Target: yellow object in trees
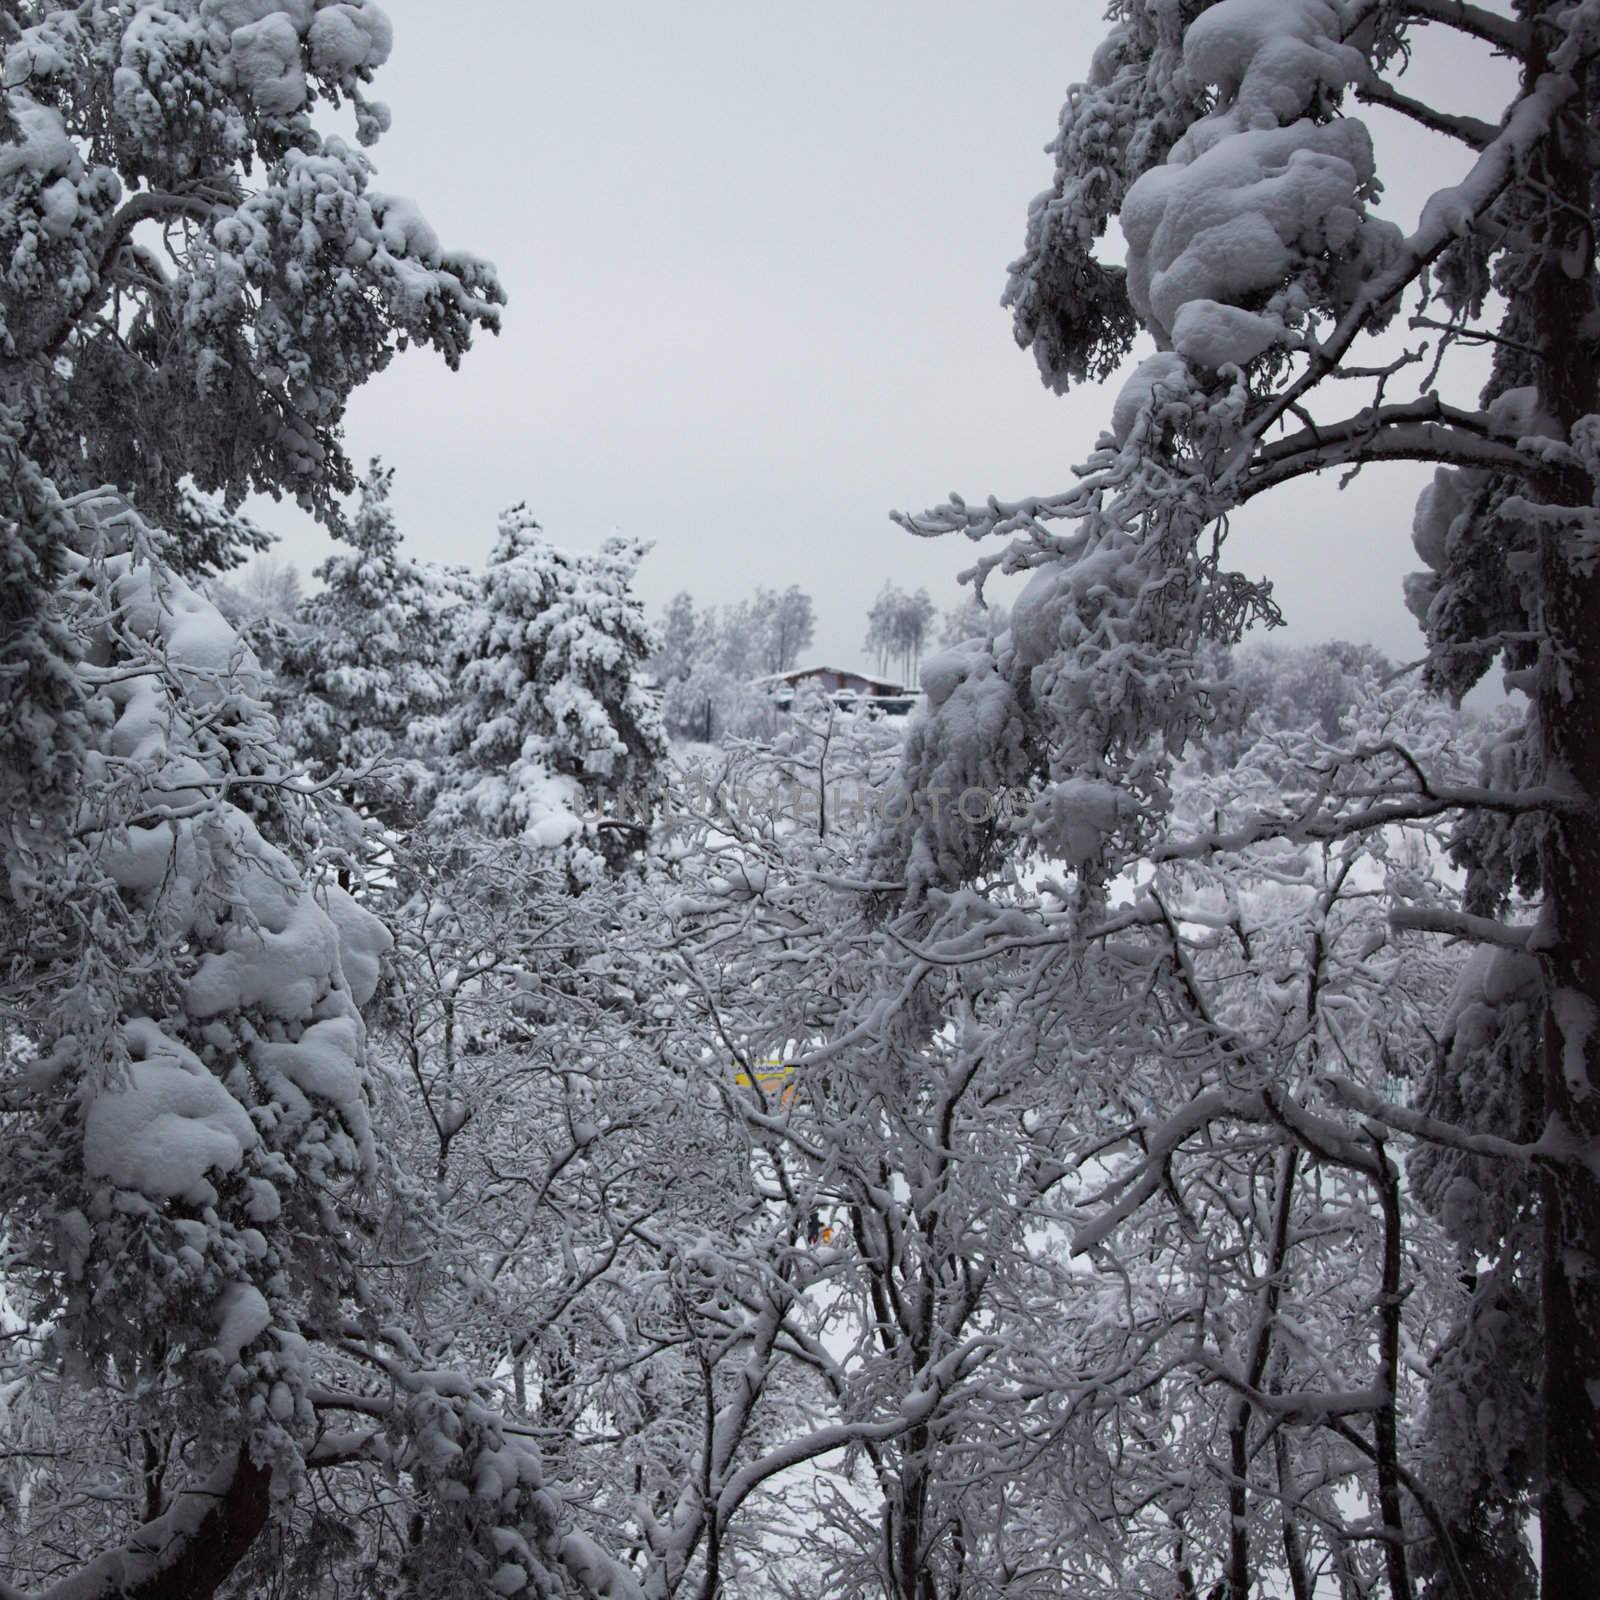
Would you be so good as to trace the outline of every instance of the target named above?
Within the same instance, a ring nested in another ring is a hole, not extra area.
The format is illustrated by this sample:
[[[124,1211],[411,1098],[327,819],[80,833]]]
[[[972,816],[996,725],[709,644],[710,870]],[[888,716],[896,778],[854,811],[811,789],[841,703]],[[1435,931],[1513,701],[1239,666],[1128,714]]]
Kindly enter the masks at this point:
[[[796,1088],[793,1064],[773,1059],[753,1063],[748,1067],[736,1066],[734,1080],[736,1086],[742,1088],[758,1087],[768,1100],[776,1098],[779,1105],[787,1106],[792,1099]]]

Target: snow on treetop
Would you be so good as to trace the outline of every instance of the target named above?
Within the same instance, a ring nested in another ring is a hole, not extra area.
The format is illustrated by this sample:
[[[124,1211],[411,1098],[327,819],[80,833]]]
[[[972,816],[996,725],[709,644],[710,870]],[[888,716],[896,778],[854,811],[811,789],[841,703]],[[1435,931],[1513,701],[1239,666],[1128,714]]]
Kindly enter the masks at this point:
[[[1343,29],[1338,11],[1325,0],[1222,0],[1191,22],[1183,41],[1184,67],[1195,80],[1216,86],[1222,103],[1217,112],[1193,126],[1180,148],[1193,152],[1227,131],[1286,124],[1300,117],[1320,93],[1333,91],[1364,76],[1368,65],[1360,52],[1337,41]]]
[[[1151,167],[1129,187],[1119,218],[1127,244],[1127,292],[1133,307],[1161,344],[1205,371],[1246,364],[1275,346],[1298,342],[1294,327],[1319,309],[1339,314],[1363,284],[1392,261],[1401,244],[1398,228],[1365,215],[1376,172],[1370,138],[1359,119],[1318,120],[1331,94],[1366,75],[1369,68],[1360,52],[1339,42],[1340,16],[1326,0],[1222,0],[1192,23],[1183,40],[1184,71],[1196,82],[1216,85],[1219,104],[1177,139],[1165,164]],[[1131,395],[1120,404],[1119,440],[1131,433]],[[1136,377],[1139,395],[1149,386]]]
[[[234,81],[263,111],[283,117],[301,109],[307,99],[307,83],[301,60],[299,33],[286,13],[277,10],[255,22],[233,30],[228,46]]]
[[[384,63],[392,49],[393,29],[386,15],[369,0],[313,5],[312,0],[202,0],[199,13],[210,43],[224,56],[223,76],[247,94],[264,113],[285,117],[303,109],[309,92],[301,50],[315,75],[337,84],[369,73]]]
[[[290,491],[336,526],[338,497],[352,485],[337,426],[351,390],[412,342],[432,346],[455,365],[478,327],[496,328],[503,294],[488,262],[445,248],[410,201],[366,191],[372,168],[353,146],[372,143],[389,125],[388,111],[364,93],[393,42],[389,19],[369,0],[170,0],[164,5],[25,6],[0,44],[0,241],[0,345],[29,371],[30,403],[51,417],[40,463],[67,493],[115,482],[168,526],[175,552],[199,571],[217,555],[175,520],[186,476],[205,492]],[[349,109],[356,125],[349,145],[314,126],[320,108]],[[167,239],[159,270],[142,239]],[[161,326],[159,340],[136,330]]]
[[[393,30],[386,13],[368,0],[320,5],[306,32],[306,42],[315,71],[330,79],[342,79],[353,73],[375,69],[387,60],[392,48]]]

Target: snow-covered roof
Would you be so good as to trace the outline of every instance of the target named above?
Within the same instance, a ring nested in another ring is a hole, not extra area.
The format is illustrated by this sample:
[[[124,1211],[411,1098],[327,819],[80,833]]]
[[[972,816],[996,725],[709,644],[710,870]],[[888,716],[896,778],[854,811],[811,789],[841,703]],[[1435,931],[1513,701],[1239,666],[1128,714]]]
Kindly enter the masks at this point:
[[[856,678],[866,683],[879,686],[884,692],[898,694],[917,692],[914,688],[898,684],[895,680],[861,669],[840,667],[826,663],[802,666],[782,672],[763,675],[750,680],[754,687],[783,683],[793,684],[808,678],[828,674],[846,678]]]

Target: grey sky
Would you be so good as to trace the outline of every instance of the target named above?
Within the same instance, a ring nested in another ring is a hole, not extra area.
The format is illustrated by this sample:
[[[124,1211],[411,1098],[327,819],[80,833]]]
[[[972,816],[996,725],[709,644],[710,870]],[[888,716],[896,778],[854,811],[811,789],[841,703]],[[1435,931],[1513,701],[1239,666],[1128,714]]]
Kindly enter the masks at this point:
[[[720,603],[764,585],[802,584],[818,601],[817,655],[859,661],[867,606],[886,577],[951,604],[972,545],[914,540],[887,522],[889,508],[922,509],[948,493],[1013,496],[1062,488],[1108,418],[1117,384],[1059,399],[1043,389],[998,304],[1007,262],[1020,251],[1028,200],[1050,181],[1049,139],[1067,84],[1083,76],[1103,30],[1099,0],[815,0],[804,7],[725,0],[597,5],[506,0],[388,0],[396,49],[376,88],[394,111],[394,129],[377,148],[378,187],[414,196],[446,242],[494,259],[511,296],[502,336],[483,340],[454,375],[429,353],[407,353],[354,400],[347,435],[357,460],[378,451],[397,469],[396,503],[410,548],[423,557],[481,564],[500,508],[524,498],[557,541],[588,546],[614,530],[654,539],[639,585],[653,612],[678,588]],[[1301,486],[1240,520],[1234,564],[1273,576],[1297,637],[1367,637],[1399,655],[1421,642],[1400,601],[1399,576],[1414,565],[1404,534],[1420,473],[1404,468],[1370,472],[1340,497],[1332,479]],[[1406,227],[1426,193],[1462,162],[1409,133],[1384,208]],[[328,541],[290,506],[251,506],[284,540],[279,552],[310,571]],[[1498,115],[1497,92],[1455,58],[1430,71],[1456,108]]]

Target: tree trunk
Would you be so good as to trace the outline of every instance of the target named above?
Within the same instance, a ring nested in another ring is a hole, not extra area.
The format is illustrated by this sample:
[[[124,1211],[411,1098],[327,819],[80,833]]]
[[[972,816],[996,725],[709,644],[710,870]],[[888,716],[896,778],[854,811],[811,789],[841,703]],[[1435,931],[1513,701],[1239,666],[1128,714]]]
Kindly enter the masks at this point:
[[[1298,1496],[1294,1486],[1284,1430],[1280,1428],[1273,1436],[1275,1463],[1280,1502],[1281,1529],[1285,1567],[1290,1578],[1294,1600],[1314,1600],[1314,1584],[1306,1561],[1304,1545],[1295,1519]]]
[[[1542,1591],[1547,1600],[1592,1600],[1600,1568],[1600,1222],[1600,1180],[1591,1164],[1574,1160],[1546,1166],[1541,1176],[1542,1268],[1545,1364],[1542,1381],[1546,1473],[1541,1501]],[[1545,1087],[1549,1134],[1570,1148],[1600,1151],[1600,1096],[1594,1088],[1600,1012],[1600,826],[1553,825],[1542,854],[1546,930],[1555,943],[1543,962],[1549,988],[1544,1039]],[[1551,776],[1572,781],[1592,803],[1600,788],[1600,583],[1567,572],[1565,583],[1547,583],[1556,646],[1570,652],[1571,693],[1542,693],[1541,716]]]
[[[926,1537],[928,1502],[931,1435],[927,1426],[919,1426],[908,1432],[901,1460],[899,1490],[892,1523],[891,1578],[895,1600],[933,1600],[936,1590],[932,1573],[927,1564],[929,1554]]]
[[[1402,1288],[1402,1223],[1398,1172],[1378,1140],[1373,1140],[1377,1163],[1376,1179],[1383,1218],[1382,1275],[1379,1302],[1379,1381],[1388,1399],[1374,1418],[1379,1503],[1386,1533],[1385,1560],[1392,1600],[1412,1600],[1413,1592],[1408,1565],[1399,1470],[1396,1399],[1401,1348]]]
[[[126,1591],[126,1600],[209,1600],[246,1555],[267,1524],[271,1505],[271,1468],[255,1464],[242,1450],[237,1470],[226,1492],[211,1508],[177,1560],[164,1571]]]
[[[271,1509],[271,1468],[255,1464],[244,1449],[240,1451],[232,1474],[182,1491],[160,1519],[142,1525],[120,1548],[108,1552],[36,1598],[46,1600],[59,1593],[75,1600],[210,1600],[238,1566],[267,1525]],[[197,1501],[207,1505],[199,1515]],[[0,1593],[8,1588],[0,1580]]]
[[[1542,1589],[1545,1600],[1591,1600],[1600,1572],[1600,1179],[1588,1162],[1574,1160],[1545,1167],[1541,1181],[1545,1363],[1542,1386],[1545,1455],[1541,1501]],[[1548,1132],[1570,1148],[1600,1151],[1600,1100],[1595,1069],[1600,1053],[1600,818],[1549,823],[1540,852],[1544,903],[1541,952],[1547,991],[1544,1061]],[[1544,254],[1532,288],[1541,355],[1537,370],[1541,404],[1567,429],[1596,408],[1596,375],[1594,239],[1589,164],[1583,151],[1591,99],[1582,82],[1546,148],[1542,178],[1550,196]],[[1544,529],[1539,534],[1546,649],[1538,680],[1537,717],[1547,784],[1566,789],[1593,809],[1600,798],[1600,575],[1576,570],[1568,535]],[[1541,498],[1568,505],[1589,506],[1595,489],[1582,472],[1569,467],[1538,486]],[[1532,84],[1548,67],[1544,45],[1555,30],[1535,27],[1525,81]],[[1549,3],[1529,8],[1535,15],[1557,9]]]

